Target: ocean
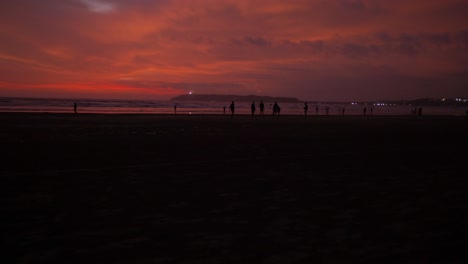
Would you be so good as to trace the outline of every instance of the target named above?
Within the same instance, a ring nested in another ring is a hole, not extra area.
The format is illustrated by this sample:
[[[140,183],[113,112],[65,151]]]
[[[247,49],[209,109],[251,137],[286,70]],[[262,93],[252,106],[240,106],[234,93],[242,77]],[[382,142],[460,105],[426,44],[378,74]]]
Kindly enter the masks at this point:
[[[81,99],[77,100],[69,99],[43,98],[16,98],[0,97],[0,112],[36,112],[59,113],[73,113],[74,102],[77,102],[77,109],[78,113],[121,114],[174,114],[174,105],[177,104],[177,114],[224,114],[224,105],[226,108],[226,114],[228,114],[230,102],[201,101],[187,102],[178,102],[166,100],[137,100]],[[422,115],[448,115],[457,116],[466,115],[468,107],[452,106],[421,106],[374,104],[338,103],[309,102],[309,115],[327,115],[328,108],[328,115],[342,115],[343,107],[345,110],[344,115],[363,115],[363,110],[365,106],[367,110],[366,115],[411,115],[412,108],[417,108],[422,107]],[[281,114],[290,115],[304,115],[303,109],[304,103],[280,103],[281,109]],[[251,102],[235,102],[236,107],[235,114],[250,114]],[[272,110],[273,102],[265,102],[265,114],[271,114]],[[259,112],[258,102],[256,102],[257,109],[256,114]],[[315,109],[318,108],[317,114]]]

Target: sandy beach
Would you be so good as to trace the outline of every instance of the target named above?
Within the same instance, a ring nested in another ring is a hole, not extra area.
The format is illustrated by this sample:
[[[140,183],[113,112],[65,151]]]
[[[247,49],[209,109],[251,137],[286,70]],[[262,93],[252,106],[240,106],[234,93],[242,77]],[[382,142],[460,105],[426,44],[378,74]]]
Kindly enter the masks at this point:
[[[468,213],[467,178],[468,118],[460,116],[284,116],[277,118],[270,116],[230,115],[136,115],[17,113],[0,113],[0,141],[4,157],[0,169],[3,200],[0,211],[6,263],[314,263],[467,263]]]

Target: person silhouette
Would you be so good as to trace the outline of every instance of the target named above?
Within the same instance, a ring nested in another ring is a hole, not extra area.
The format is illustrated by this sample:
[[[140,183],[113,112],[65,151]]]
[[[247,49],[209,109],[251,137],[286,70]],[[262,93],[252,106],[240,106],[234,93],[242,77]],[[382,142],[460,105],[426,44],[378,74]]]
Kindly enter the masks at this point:
[[[260,109],[260,114],[263,115],[264,113],[264,104],[262,99],[259,105]]]
[[[77,114],[77,104],[78,103],[74,102],[74,113]]]
[[[363,115],[366,115],[367,108],[365,106],[363,109]]]
[[[418,115],[421,116],[422,116],[422,108],[421,106],[418,110]]]
[[[373,113],[373,107],[371,107],[370,110],[370,115],[374,114]]]
[[[235,109],[234,101],[233,100],[231,104],[230,104],[231,118],[233,117]]]
[[[308,109],[308,104],[309,103],[305,102],[304,107],[304,115],[307,115]]]
[[[178,113],[177,112],[177,104],[175,104],[174,107],[174,114]]]
[[[223,113],[225,116],[226,110],[226,106],[223,106]]]
[[[279,107],[276,101],[273,106],[273,116],[277,115],[278,113],[278,107]]]
[[[253,117],[256,110],[256,107],[254,102],[252,102],[251,107],[251,114]]]

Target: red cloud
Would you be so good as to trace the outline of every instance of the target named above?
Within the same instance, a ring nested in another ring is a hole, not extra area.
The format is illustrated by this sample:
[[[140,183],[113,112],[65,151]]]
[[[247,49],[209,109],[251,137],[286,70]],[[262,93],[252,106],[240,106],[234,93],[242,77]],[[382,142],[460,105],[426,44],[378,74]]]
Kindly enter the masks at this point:
[[[0,84],[0,96],[28,95],[33,96],[62,96],[77,94],[104,97],[127,96],[163,98],[195,88],[198,93],[233,93],[252,94],[260,91],[268,95],[293,96],[306,99],[321,97],[326,100],[355,99],[391,97],[418,97],[427,95],[466,96],[466,78],[458,77],[468,75],[468,18],[468,2],[460,0],[371,1],[367,0],[297,0],[293,1],[201,0],[146,1],[100,0],[79,1],[73,0],[3,1],[0,5]],[[402,80],[398,87],[409,87],[394,93],[392,86],[379,84],[391,83],[396,79]],[[430,81],[441,86],[428,88]]]

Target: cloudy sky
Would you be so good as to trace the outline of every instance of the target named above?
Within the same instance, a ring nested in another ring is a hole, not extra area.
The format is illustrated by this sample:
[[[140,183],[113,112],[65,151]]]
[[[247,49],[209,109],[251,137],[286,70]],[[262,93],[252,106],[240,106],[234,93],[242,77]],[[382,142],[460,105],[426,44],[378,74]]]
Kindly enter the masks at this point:
[[[468,97],[468,1],[464,0],[192,0],[5,0],[0,2],[0,96],[154,99],[166,99],[176,95],[188,93],[248,94],[296,97],[303,100],[351,101],[387,99],[411,99],[423,97]]]

